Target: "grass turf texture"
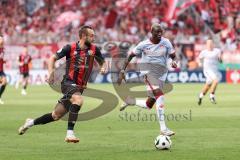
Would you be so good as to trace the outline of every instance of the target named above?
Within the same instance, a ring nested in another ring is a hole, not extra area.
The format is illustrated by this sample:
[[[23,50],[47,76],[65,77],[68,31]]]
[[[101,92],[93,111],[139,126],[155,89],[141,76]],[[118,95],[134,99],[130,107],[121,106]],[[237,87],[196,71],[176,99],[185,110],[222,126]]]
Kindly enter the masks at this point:
[[[76,144],[68,144],[64,142],[65,135],[67,126],[65,121],[60,121],[42,126],[37,126],[30,129],[25,135],[21,136],[17,135],[17,130],[23,123],[27,117],[37,117],[52,110],[57,100],[61,95],[56,93],[47,86],[30,86],[28,89],[28,95],[24,97],[20,95],[20,91],[8,86],[4,95],[5,104],[0,106],[0,159],[19,160],[57,160],[74,159],[79,160],[86,159],[93,160],[98,159],[111,160],[113,159],[118,160],[149,159],[153,160],[157,159],[178,160],[176,159],[193,160],[207,159],[216,160],[225,160],[235,159],[240,156],[240,143],[239,139],[240,131],[240,108],[239,104],[240,94],[240,86],[236,85],[220,84],[217,91],[217,105],[211,104],[208,96],[204,97],[202,106],[197,106],[197,96],[203,84],[174,84],[174,90],[165,96],[166,115],[184,115],[189,116],[191,110],[191,118],[177,120],[170,118],[167,122],[168,127],[175,131],[176,135],[171,138],[173,144],[171,150],[165,151],[160,151],[155,149],[153,144],[155,138],[159,132],[159,125],[157,121],[145,121],[144,116],[151,113],[155,113],[155,109],[149,110],[140,110],[136,107],[127,108],[123,113],[118,112],[119,106],[107,114],[99,118],[93,120],[77,123],[75,130],[76,134],[80,139],[80,143]],[[101,101],[86,97],[81,112],[89,111]],[[109,84],[90,84],[89,87],[101,89],[114,93],[112,86]],[[131,114],[136,116],[140,111],[140,117],[129,119]],[[129,115],[127,120],[125,114]]]

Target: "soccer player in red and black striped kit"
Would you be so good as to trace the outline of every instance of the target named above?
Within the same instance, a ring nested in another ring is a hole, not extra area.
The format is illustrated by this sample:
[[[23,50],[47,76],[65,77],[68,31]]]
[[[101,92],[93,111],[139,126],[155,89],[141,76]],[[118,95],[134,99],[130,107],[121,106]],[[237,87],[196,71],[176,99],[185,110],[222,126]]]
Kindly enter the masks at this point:
[[[3,66],[5,62],[4,59],[4,53],[3,48],[4,42],[3,37],[4,36],[0,35],[0,104],[4,104],[4,103],[1,98],[7,84],[6,75],[5,75]]]
[[[73,129],[78,117],[78,113],[83,103],[83,99],[82,94],[86,86],[93,67],[94,59],[98,62],[101,68],[99,72],[103,74],[106,73],[106,65],[99,48],[98,48],[93,44],[95,34],[93,29],[88,26],[83,26],[79,31],[79,36],[80,40],[79,42],[68,45],[65,46],[49,59],[49,75],[53,73],[55,61],[60,59],[64,57],[66,58],[66,72],[62,81],[61,86],[61,90],[64,95],[58,102],[55,108],[52,113],[48,113],[38,118],[34,119],[27,119],[24,125],[19,128],[19,134],[25,134],[26,130],[35,125],[44,124],[54,121],[58,120],[62,117],[68,112],[69,112],[67,132],[65,140],[67,142],[77,143],[79,140],[74,134]]]
[[[23,88],[22,89],[21,95],[22,93],[22,95],[26,95],[27,94],[26,89],[28,84],[29,72],[29,66],[31,62],[32,58],[31,57],[28,53],[28,49],[26,48],[24,48],[24,51],[20,54],[18,58],[19,68],[20,73],[21,77],[21,83]]]

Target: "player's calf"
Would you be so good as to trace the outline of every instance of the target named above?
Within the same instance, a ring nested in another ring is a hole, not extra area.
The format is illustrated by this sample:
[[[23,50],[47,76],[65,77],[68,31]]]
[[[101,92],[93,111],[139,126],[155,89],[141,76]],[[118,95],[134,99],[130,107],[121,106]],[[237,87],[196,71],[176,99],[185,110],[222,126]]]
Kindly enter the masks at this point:
[[[71,97],[69,100],[70,100],[70,104],[64,104],[69,107],[69,111],[68,122],[67,131],[65,139],[65,142],[72,143],[78,143],[79,141],[79,140],[74,134],[74,127],[77,121],[78,117],[78,112],[79,112],[81,107],[83,103],[83,97],[82,97],[80,92],[75,92]]]
[[[66,136],[65,141],[69,143],[78,143],[79,141],[79,140],[76,136],[75,138],[74,131],[74,127],[77,121],[78,117],[78,113],[81,107],[82,106],[80,106],[76,104],[72,104],[69,109],[68,125],[67,133]]]
[[[135,105],[145,109],[151,109],[155,103],[156,100],[154,98],[150,97],[149,96],[147,100],[145,100],[137,99],[137,100],[134,98],[132,98],[128,96],[125,100],[123,104],[121,105],[120,110],[121,111],[125,110],[128,106],[132,106]]]
[[[202,103],[203,98],[207,93],[210,88],[212,82],[209,82],[205,84],[203,88],[201,93],[199,94],[198,101],[198,105],[201,105]]]

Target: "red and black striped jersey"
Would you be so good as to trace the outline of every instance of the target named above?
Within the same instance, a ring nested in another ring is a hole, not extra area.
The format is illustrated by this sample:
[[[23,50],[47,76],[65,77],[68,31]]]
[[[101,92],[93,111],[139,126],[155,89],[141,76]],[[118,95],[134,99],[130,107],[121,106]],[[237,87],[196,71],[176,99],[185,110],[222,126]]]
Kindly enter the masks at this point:
[[[4,57],[4,53],[3,48],[0,48],[0,72],[3,72],[4,71],[3,66],[4,62],[5,64]]]
[[[66,57],[66,72],[64,78],[64,80],[72,81],[74,83],[80,86],[85,87],[92,71],[94,60],[96,60],[100,66],[104,63],[104,59],[99,48],[92,44],[89,48],[84,49],[84,50],[80,48],[78,41],[77,43],[72,43],[74,44],[64,46],[61,50],[57,51],[56,55],[56,59],[59,59],[63,57]]]
[[[31,61],[31,56],[29,55],[25,55],[21,54],[18,58],[18,61],[23,65],[19,65],[20,74],[21,73],[28,73],[29,71],[29,65]]]

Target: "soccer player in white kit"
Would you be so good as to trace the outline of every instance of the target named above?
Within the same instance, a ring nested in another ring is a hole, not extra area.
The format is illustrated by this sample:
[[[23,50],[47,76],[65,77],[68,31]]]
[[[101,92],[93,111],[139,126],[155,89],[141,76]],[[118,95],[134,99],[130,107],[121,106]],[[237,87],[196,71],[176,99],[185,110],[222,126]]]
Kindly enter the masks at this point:
[[[172,59],[171,66],[176,69],[177,65],[175,61],[174,62],[175,56],[175,51],[170,41],[166,38],[162,37],[163,31],[162,27],[158,24],[153,24],[151,28],[151,38],[141,42],[133,49],[133,53],[129,55],[125,62],[123,67],[119,74],[118,82],[119,86],[124,79],[125,81],[125,70],[131,59],[137,55],[141,55],[141,63],[143,63],[144,67],[148,68],[148,73],[144,75],[144,81],[147,87],[148,96],[147,100],[138,99],[134,99],[129,97],[126,98],[124,104],[121,106],[120,111],[123,111],[126,107],[131,106],[138,106],[147,109],[151,109],[156,102],[156,108],[159,121],[160,125],[160,134],[170,136],[174,135],[176,133],[167,128],[165,123],[164,110],[165,109],[164,102],[164,98],[163,87],[166,80],[168,71],[167,66],[167,61],[170,57]]]
[[[206,82],[200,94],[199,95],[198,105],[201,105],[202,101],[202,99],[206,94],[210,88],[210,101],[214,104],[216,104],[215,96],[215,92],[219,81],[220,81],[221,77],[221,75],[218,69],[218,63],[222,61],[221,58],[221,50],[217,48],[214,48],[214,45],[212,40],[210,39],[208,39],[206,43],[206,49],[200,52],[199,57],[200,62],[204,61],[203,62],[203,71],[206,78]]]

